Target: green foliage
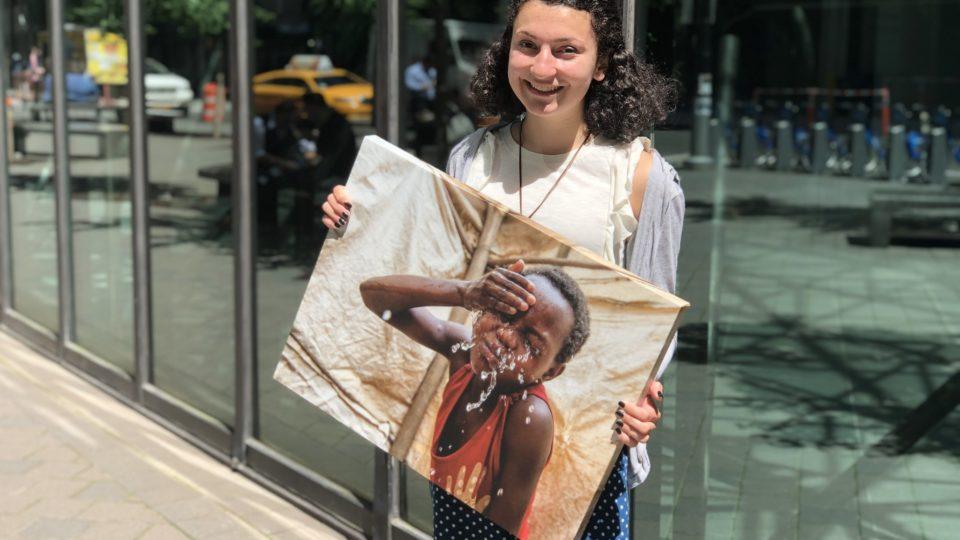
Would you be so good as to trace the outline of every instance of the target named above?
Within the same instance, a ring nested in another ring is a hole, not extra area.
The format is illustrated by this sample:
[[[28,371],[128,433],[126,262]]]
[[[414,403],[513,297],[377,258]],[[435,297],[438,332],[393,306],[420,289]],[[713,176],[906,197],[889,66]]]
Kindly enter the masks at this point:
[[[148,32],[153,33],[157,28],[172,29],[184,36],[219,36],[228,31],[230,6],[228,0],[144,0],[144,17]],[[84,26],[100,28],[107,31],[122,33],[124,29],[123,0],[67,0],[66,21]],[[268,21],[273,17],[268,11],[257,8],[254,13],[258,21]],[[373,0],[353,0],[372,3]]]

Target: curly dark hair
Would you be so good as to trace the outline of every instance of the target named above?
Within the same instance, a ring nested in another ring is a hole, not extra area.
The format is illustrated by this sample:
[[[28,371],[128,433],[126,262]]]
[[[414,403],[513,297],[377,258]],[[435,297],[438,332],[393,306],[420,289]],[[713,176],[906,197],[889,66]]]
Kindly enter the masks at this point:
[[[632,53],[626,50],[617,0],[537,0],[549,5],[560,5],[587,12],[591,15],[593,32],[598,42],[598,65],[605,66],[605,75],[602,81],[593,81],[585,98],[585,121],[590,132],[618,142],[628,142],[651,130],[655,123],[662,121],[674,108],[677,100],[677,82],[658,73],[653,66],[640,60]],[[529,0],[511,0],[507,15],[507,23],[501,38],[490,46],[471,82],[471,93],[477,108],[484,113],[510,120],[521,114],[525,109],[510,87],[507,72],[514,22],[521,6]]]
[[[537,266],[523,269],[522,276],[541,276],[549,281],[558,291],[570,305],[574,314],[574,322],[573,327],[561,346],[555,358],[557,364],[563,364],[569,361],[583,346],[590,334],[590,317],[587,299],[576,281],[560,268],[555,266]]]

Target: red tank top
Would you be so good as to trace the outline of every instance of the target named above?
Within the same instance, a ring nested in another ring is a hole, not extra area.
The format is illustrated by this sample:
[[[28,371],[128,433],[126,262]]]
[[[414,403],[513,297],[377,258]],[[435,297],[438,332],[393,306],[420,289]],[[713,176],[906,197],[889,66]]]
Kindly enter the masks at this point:
[[[439,456],[437,452],[440,436],[452,411],[475,375],[469,365],[465,365],[452,375],[444,390],[434,429],[434,434],[431,449],[431,473],[430,480],[479,512],[483,512],[491,501],[493,480],[499,473],[501,444],[508,411],[511,406],[521,395],[502,396],[492,405],[494,409],[484,423],[462,446],[449,455]],[[529,518],[535,496],[535,491],[525,511],[518,537],[525,540],[529,534]],[[549,405],[545,387],[541,384],[527,388],[527,396],[537,396]]]

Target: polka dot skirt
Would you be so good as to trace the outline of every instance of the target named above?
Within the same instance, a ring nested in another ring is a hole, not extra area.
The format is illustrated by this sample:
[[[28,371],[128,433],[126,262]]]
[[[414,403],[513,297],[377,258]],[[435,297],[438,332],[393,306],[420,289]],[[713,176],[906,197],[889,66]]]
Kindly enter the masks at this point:
[[[628,484],[628,477],[629,459],[628,452],[626,448],[620,454],[618,462],[608,479],[590,519],[583,538],[587,540],[611,539],[625,540],[630,538],[630,506]]]
[[[431,483],[430,486],[433,502],[434,537],[438,539],[465,539],[469,540],[488,539],[507,539],[514,538],[511,534],[453,496]]]
[[[625,449],[621,454],[615,468],[608,479],[586,529],[583,539],[596,540],[629,540],[630,509],[627,485],[628,471],[628,455]],[[434,538],[446,540],[511,539],[512,535],[451,495],[431,483],[430,487],[433,504]]]

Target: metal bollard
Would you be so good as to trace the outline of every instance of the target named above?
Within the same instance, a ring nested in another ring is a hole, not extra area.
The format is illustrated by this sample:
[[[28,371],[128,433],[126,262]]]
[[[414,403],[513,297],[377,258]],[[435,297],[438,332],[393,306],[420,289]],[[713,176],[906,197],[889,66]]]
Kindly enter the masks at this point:
[[[751,118],[745,117],[740,120],[740,151],[739,160],[741,168],[751,169],[755,167],[758,153],[757,148],[757,138],[755,121]]]
[[[813,124],[812,143],[813,147],[812,154],[811,172],[814,174],[824,174],[827,169],[827,163],[829,152],[828,130],[826,122],[817,122]]]
[[[850,126],[849,130],[851,139],[851,175],[855,177],[864,177],[867,160],[867,153],[864,124],[855,123]]]
[[[779,171],[786,171],[791,170],[794,166],[794,146],[793,141],[792,126],[790,122],[786,120],[779,120],[776,124],[776,152],[777,158],[776,169]]]
[[[715,118],[711,118],[709,125],[709,135],[710,155],[716,160],[721,159],[721,155],[726,155],[722,151],[721,147],[725,142],[722,136],[719,119]]]
[[[948,149],[946,131],[943,127],[934,127],[931,131],[931,146],[929,154],[928,173],[930,182],[939,185],[946,185],[947,181],[946,177],[946,173],[948,158]]]
[[[907,162],[906,150],[905,129],[903,125],[895,125],[890,128],[889,135],[888,167],[889,175],[889,179],[893,182],[899,182],[906,180],[906,160]]]
[[[704,168],[712,165],[714,149],[710,147],[710,121],[712,114],[712,74],[706,73],[701,73],[698,78],[698,92],[694,102],[693,126],[691,141],[691,155],[687,161],[688,166],[695,168]]]

